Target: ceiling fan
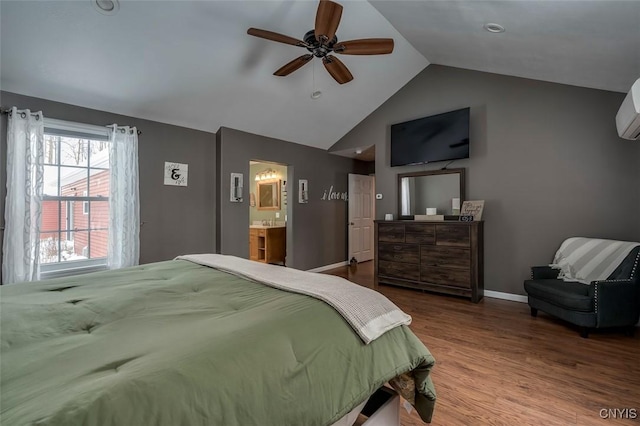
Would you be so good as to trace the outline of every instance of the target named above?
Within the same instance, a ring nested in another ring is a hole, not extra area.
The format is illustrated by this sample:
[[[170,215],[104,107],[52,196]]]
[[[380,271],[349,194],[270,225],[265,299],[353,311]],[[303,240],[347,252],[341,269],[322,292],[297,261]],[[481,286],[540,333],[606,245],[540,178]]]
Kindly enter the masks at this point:
[[[273,74],[277,76],[287,76],[309,62],[314,56],[322,59],[325,67],[329,73],[338,83],[343,84],[352,80],[353,76],[346,66],[336,57],[330,53],[350,55],[375,55],[392,53],[394,46],[393,38],[372,38],[343,41],[338,41],[335,34],[341,19],[343,7],[339,4],[329,0],[320,0],[315,19],[315,28],[307,32],[301,40],[274,32],[253,28],[249,28],[247,32],[250,35],[278,42],[306,48],[310,53],[303,55],[284,65]]]

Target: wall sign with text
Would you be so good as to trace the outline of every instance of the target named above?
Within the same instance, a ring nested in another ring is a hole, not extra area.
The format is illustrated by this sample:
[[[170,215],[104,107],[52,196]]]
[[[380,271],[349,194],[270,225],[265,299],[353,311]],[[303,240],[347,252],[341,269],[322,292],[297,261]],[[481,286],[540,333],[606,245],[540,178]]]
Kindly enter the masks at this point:
[[[165,162],[164,171],[164,185],[179,186],[187,186],[188,174],[188,164],[184,164],[172,162]]]
[[[484,207],[484,200],[478,200],[476,201],[464,201],[461,208],[460,213],[460,221],[464,221],[468,222],[471,221],[478,221],[482,219],[482,215]]]
[[[329,189],[325,189],[321,198],[321,200],[337,200],[348,201],[348,192],[339,192],[335,191],[333,185],[331,185]]]

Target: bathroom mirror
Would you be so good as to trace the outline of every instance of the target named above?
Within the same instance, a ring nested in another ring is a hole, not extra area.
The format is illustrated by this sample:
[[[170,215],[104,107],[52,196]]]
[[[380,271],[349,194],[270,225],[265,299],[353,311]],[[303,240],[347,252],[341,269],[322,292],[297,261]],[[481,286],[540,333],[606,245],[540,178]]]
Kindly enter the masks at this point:
[[[436,214],[441,215],[458,215],[460,206],[465,199],[465,179],[464,168],[437,170],[398,174],[398,210],[400,219],[412,219],[414,215]]]
[[[280,180],[273,180],[271,181],[267,181],[257,182],[257,187],[258,199],[257,206],[258,210],[280,210]]]

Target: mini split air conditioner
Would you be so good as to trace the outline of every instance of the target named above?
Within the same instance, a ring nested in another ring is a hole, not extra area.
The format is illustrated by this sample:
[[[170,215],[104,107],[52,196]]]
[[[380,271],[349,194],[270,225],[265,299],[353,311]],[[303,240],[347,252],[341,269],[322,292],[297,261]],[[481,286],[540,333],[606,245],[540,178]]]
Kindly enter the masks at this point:
[[[616,116],[616,124],[618,133],[621,138],[632,140],[640,140],[640,78],[633,85],[624,100]]]

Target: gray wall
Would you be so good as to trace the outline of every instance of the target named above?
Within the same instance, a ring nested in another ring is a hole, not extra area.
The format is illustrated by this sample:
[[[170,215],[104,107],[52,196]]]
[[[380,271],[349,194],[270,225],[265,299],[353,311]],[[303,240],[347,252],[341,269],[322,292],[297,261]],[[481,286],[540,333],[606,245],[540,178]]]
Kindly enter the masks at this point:
[[[381,219],[385,213],[397,213],[397,173],[441,168],[445,163],[426,166],[389,167],[389,126],[395,123],[471,106],[470,159],[457,161],[449,167],[466,167],[466,199],[486,199],[483,217],[485,224],[485,285],[487,289],[524,295],[522,283],[529,274],[529,266],[549,263],[562,240],[570,236],[583,236],[640,241],[640,142],[623,140],[617,137],[614,118],[625,94],[576,87],[441,66],[431,65],[333,146],[330,151],[360,146],[365,142],[376,144],[376,192],[383,193],[385,198],[376,202],[376,216]]]
[[[43,111],[45,117],[98,125],[115,123],[137,127],[143,133],[139,137],[139,162],[141,219],[144,223],[140,233],[140,263],[146,263],[171,259],[179,254],[209,252],[215,252],[215,194],[216,134],[199,131],[80,107],[6,92],[0,92],[0,102],[3,107],[15,107]],[[163,186],[163,170],[165,160],[189,164],[188,187]],[[0,213],[4,224],[4,203],[6,195],[6,115],[2,115],[0,124]]]
[[[249,253],[249,200],[247,179],[251,179],[249,160],[260,160],[288,165],[287,246],[287,265],[304,270],[345,261],[347,257],[347,202],[321,199],[324,190],[333,185],[336,192],[348,191],[348,173],[361,173],[367,166],[362,162],[333,155],[323,150],[223,127],[219,132],[218,156],[219,188],[220,194],[218,232],[220,253],[247,258]],[[230,177],[231,172],[244,173],[243,202],[237,203],[229,201]],[[298,204],[298,179],[307,179],[309,183],[309,203]]]

